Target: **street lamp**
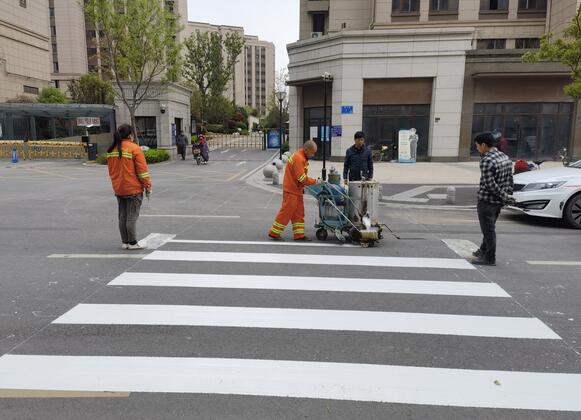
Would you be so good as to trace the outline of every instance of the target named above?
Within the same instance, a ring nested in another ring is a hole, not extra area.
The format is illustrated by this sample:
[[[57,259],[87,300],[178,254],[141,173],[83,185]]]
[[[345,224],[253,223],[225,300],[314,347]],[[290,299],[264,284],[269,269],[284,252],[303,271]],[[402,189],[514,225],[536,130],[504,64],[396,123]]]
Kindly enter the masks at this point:
[[[329,137],[329,143],[331,140],[331,132],[330,134],[331,127],[327,128],[327,82],[333,80],[333,77],[330,73],[326,72],[322,75],[324,86],[324,114],[323,121],[322,146],[323,161],[322,176],[322,180],[325,181],[326,179],[326,146],[327,134]]]
[[[282,156],[283,140],[284,136],[283,135],[283,103],[286,98],[287,93],[283,90],[281,90],[276,93],[277,98],[279,102],[279,136],[280,140],[279,157],[282,161]]]

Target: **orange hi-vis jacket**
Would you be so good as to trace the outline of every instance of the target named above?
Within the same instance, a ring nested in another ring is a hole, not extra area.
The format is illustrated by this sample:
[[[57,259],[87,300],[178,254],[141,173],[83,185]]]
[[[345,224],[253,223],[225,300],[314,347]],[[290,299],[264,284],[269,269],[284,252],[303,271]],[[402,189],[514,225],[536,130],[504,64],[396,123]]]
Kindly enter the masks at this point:
[[[312,185],[316,184],[316,180],[312,178],[308,177],[308,160],[303,149],[300,149],[289,158],[285,169],[285,173],[283,183],[283,192],[288,194],[299,195],[303,194],[305,185]]]
[[[107,154],[107,160],[109,172],[114,192],[116,196],[132,196],[142,193],[144,189],[149,191],[151,188],[151,182],[145,157],[140,147],[127,138],[122,141],[122,153],[120,158],[117,148]]]

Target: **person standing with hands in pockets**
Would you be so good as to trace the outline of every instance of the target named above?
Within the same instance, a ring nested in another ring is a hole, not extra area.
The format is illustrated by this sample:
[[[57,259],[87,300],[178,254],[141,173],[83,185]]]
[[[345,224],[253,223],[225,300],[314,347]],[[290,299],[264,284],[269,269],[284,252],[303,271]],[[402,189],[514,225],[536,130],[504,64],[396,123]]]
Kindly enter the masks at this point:
[[[371,180],[373,177],[373,163],[371,150],[365,145],[365,136],[363,132],[360,131],[354,134],[354,145],[347,149],[344,164],[343,176],[345,184],[347,184],[351,181],[361,181],[363,177],[366,180]]]
[[[143,199],[144,190],[149,198],[151,191],[151,182],[145,157],[140,147],[134,142],[132,126],[123,123],[114,134],[114,141],[107,151],[107,163],[113,189],[118,202],[118,210],[119,226],[122,242],[121,249],[136,250],[145,248],[136,240],[136,225]]]

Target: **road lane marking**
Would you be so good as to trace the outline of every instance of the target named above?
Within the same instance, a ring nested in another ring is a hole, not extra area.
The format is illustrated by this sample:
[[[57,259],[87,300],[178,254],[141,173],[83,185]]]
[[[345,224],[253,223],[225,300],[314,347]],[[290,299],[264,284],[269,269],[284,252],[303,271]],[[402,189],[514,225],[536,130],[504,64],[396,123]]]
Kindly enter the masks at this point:
[[[368,266],[391,267],[426,268],[459,269],[475,270],[474,266],[463,259],[439,258],[418,258],[354,256],[334,255],[284,254],[250,253],[202,252],[174,251],[155,251],[144,259],[149,260],[182,261],[238,262],[288,264],[332,265],[343,266]]]
[[[77,259],[141,259],[148,254],[125,253],[127,254],[52,254],[47,256],[47,258]]]
[[[225,149],[227,150],[224,150],[220,152],[222,154],[227,153],[231,150],[229,149]]]
[[[581,266],[581,262],[579,261],[527,261],[528,264],[533,265],[538,265],[557,266]]]
[[[473,251],[474,252],[480,248],[474,243],[472,241],[460,239],[442,239],[442,243],[443,242],[453,251],[458,255],[464,258],[472,258]]]
[[[160,247],[175,237],[177,235],[173,234],[151,233],[146,237],[138,242],[145,245],[149,249],[156,249]]]
[[[240,161],[242,162],[238,162],[235,166],[240,166],[247,163],[247,161]]]
[[[241,176],[245,171],[244,169],[242,170],[241,171],[236,173],[227,179],[226,181],[231,181],[238,177],[239,176]]]
[[[257,289],[274,290],[329,291],[338,292],[383,293],[406,294],[491,297],[509,298],[511,296],[495,283],[410,280],[318,277],[271,276],[208,274],[149,273],[138,272],[125,272],[110,282],[110,286],[180,287],[195,288]]]
[[[162,218],[219,218],[227,219],[229,218],[234,219],[238,219],[242,216],[236,215],[195,215],[181,214],[175,215],[167,214],[163,215],[159,214],[143,214],[139,217]]]
[[[324,242],[317,242],[283,241],[285,242],[277,241],[225,241],[203,240],[189,240],[173,239],[167,242],[173,243],[196,244],[239,245],[255,245],[278,246],[310,247],[335,247],[356,248],[360,248],[360,245],[335,243],[331,242],[328,243]]]
[[[130,396],[130,393],[126,392],[118,392],[96,391],[91,392],[81,391],[59,391],[45,390],[13,389],[0,389],[0,399],[15,398],[126,398]]]
[[[581,374],[481,370],[366,364],[273,360],[201,358],[82,356],[9,355],[0,357],[0,387],[103,392],[214,394],[225,395],[245,395],[412,404],[442,406],[564,411],[581,412],[581,400],[578,395],[581,384]]]
[[[542,339],[559,340],[559,336],[537,318],[504,317],[403,312],[391,312],[278,308],[170,305],[96,304],[80,304],[52,322],[55,324],[114,325],[154,325],[177,326],[231,327],[342,331],[382,332],[508,338]]]

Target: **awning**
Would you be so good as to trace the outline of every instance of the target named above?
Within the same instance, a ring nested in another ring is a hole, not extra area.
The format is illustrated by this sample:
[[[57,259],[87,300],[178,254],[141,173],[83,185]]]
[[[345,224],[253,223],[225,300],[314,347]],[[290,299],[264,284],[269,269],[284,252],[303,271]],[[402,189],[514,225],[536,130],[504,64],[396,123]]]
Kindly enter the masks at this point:
[[[302,86],[316,84],[323,83],[323,79],[321,75],[316,77],[303,79],[293,80],[287,81],[286,84],[288,86]],[[333,82],[333,78],[332,78],[328,80],[329,84]]]

